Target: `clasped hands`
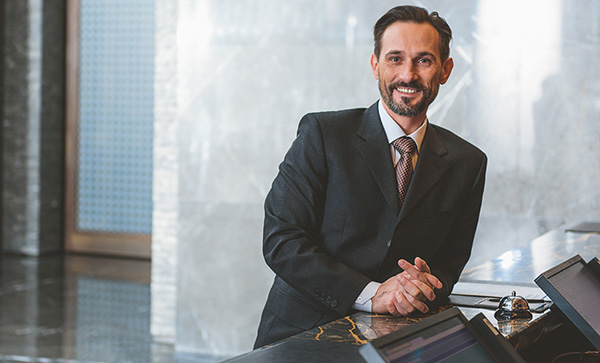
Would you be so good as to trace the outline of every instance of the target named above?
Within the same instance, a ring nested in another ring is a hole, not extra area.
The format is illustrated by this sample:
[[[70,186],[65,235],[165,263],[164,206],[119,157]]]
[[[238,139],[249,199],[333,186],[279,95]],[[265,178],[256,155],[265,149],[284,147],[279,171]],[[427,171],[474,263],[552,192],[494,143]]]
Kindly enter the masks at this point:
[[[425,261],[417,256],[414,265],[403,259],[398,260],[398,264],[404,271],[390,278],[380,285],[376,293],[371,299],[372,305],[372,312],[380,314],[385,314],[387,313],[398,316],[400,315],[405,316],[410,314],[416,310],[425,313],[429,311],[428,307],[425,303],[426,300],[433,301],[435,298],[434,288],[441,289],[442,285],[438,278],[431,274],[431,270]]]

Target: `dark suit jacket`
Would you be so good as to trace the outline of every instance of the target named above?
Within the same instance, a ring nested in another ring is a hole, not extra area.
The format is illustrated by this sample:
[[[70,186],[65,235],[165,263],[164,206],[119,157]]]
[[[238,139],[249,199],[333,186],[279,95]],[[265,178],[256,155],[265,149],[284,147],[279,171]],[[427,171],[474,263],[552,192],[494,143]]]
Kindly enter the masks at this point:
[[[444,286],[436,295],[438,299],[447,297],[469,258],[482,200],[487,159],[482,151],[440,126],[428,125],[404,205],[399,208],[396,178],[389,145],[375,105],[369,108],[309,114],[301,120],[296,138],[281,165],[265,203],[264,243],[263,250],[266,262],[277,275],[265,305],[255,347],[270,343],[347,315],[359,294],[370,281],[382,282],[401,271],[396,263],[402,257],[412,263],[417,256],[424,259]]]

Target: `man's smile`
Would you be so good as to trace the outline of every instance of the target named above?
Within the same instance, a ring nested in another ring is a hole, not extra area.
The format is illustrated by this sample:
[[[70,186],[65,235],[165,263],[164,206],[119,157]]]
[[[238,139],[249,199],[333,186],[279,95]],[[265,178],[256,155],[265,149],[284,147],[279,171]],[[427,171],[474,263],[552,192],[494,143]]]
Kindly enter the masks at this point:
[[[412,88],[397,87],[396,90],[402,93],[413,94],[419,92],[420,92],[420,90]]]

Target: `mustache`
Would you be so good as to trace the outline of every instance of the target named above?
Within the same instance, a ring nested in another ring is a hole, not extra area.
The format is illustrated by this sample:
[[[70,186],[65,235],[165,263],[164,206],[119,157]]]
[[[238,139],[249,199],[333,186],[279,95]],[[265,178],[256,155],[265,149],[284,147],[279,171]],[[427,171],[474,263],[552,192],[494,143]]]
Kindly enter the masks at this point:
[[[389,90],[391,91],[396,88],[412,88],[417,89],[421,91],[425,91],[425,86],[420,83],[416,81],[411,82],[409,83],[402,81],[400,82],[396,82],[389,85]]]

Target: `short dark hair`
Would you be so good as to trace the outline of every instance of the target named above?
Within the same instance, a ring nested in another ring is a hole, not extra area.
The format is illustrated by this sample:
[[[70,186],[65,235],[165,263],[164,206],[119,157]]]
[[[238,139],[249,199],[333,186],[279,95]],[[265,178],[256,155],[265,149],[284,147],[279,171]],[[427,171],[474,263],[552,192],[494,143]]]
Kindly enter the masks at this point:
[[[452,38],[452,32],[448,24],[445,19],[441,18],[437,12],[428,13],[426,9],[414,6],[398,6],[391,9],[378,20],[374,27],[373,33],[374,35],[374,53],[378,59],[381,51],[381,39],[386,29],[391,25],[397,22],[406,22],[420,24],[425,23],[429,23],[435,28],[439,35],[440,41],[440,51],[441,61],[443,62],[449,57],[450,49],[450,42]]]

